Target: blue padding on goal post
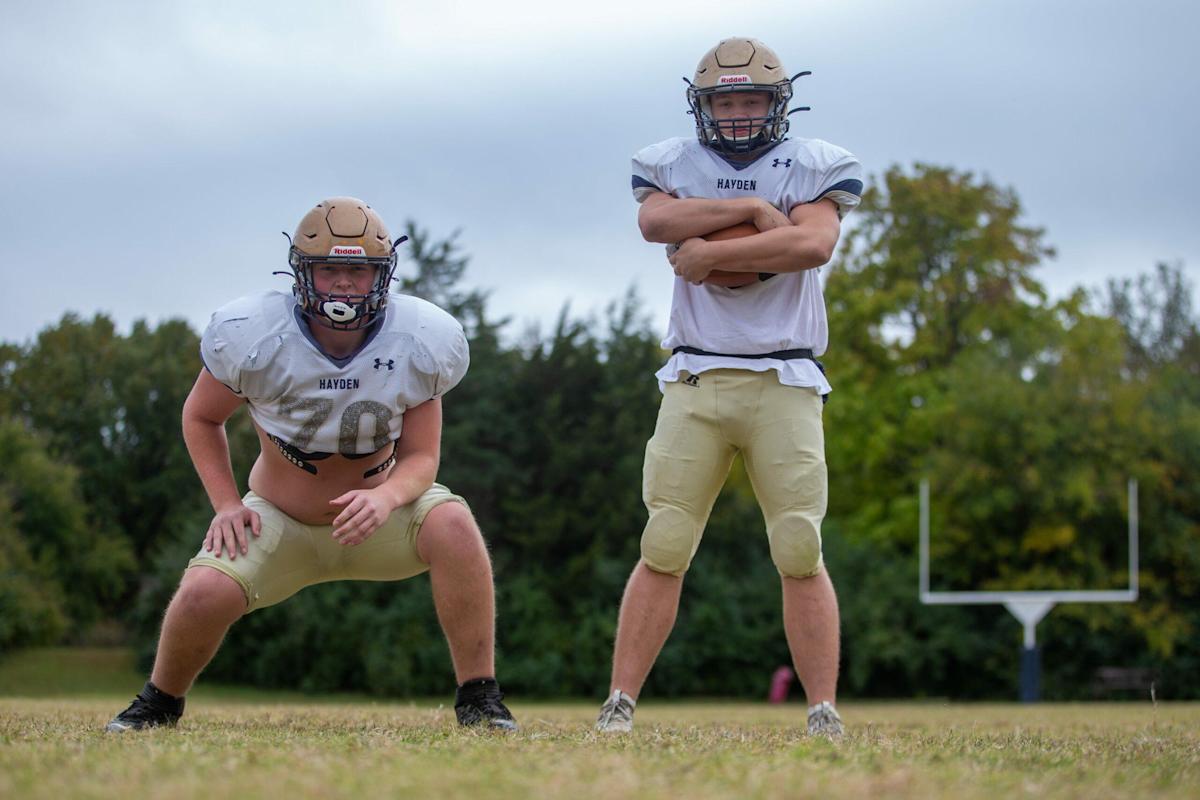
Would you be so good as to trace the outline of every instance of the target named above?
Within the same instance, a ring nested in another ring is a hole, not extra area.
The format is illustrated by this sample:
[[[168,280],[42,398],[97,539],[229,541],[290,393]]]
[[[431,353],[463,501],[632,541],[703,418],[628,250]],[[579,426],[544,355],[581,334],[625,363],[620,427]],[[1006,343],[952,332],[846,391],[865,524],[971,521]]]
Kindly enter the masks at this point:
[[[1020,701],[1026,703],[1032,703],[1040,701],[1040,677],[1041,657],[1040,646],[1031,648],[1022,648],[1020,672]]]

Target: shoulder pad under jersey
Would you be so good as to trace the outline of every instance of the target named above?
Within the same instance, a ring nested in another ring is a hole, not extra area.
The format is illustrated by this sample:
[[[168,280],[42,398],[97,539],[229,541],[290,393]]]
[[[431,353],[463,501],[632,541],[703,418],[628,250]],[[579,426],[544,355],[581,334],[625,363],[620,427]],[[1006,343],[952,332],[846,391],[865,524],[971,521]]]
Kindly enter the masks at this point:
[[[638,151],[632,158],[632,189],[635,199],[640,203],[653,191],[672,192],[670,175],[671,165],[681,156],[689,141],[679,136],[646,147]]]
[[[244,379],[270,360],[281,344],[283,333],[291,322],[294,301],[291,295],[279,291],[239,298],[218,309],[212,316],[201,337],[201,354],[204,365],[212,375],[238,394],[245,394]]]
[[[863,172],[861,164],[853,154],[843,148],[819,139],[790,139],[784,141],[777,149],[788,148],[786,154],[796,159],[812,173],[811,201],[828,197],[838,205],[839,215],[843,216],[859,204],[863,190]]]
[[[385,330],[380,336],[402,337],[410,342],[412,366],[430,379],[431,397],[438,397],[447,392],[461,381],[469,365],[469,348],[462,325],[452,315],[430,302],[409,295],[395,295],[390,298]]]

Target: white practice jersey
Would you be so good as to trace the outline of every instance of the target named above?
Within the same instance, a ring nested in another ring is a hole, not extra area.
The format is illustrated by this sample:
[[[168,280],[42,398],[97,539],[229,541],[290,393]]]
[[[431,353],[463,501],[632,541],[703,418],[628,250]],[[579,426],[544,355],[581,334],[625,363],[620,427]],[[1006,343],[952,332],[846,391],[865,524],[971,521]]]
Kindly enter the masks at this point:
[[[842,217],[859,203],[863,186],[861,165],[853,155],[843,149],[817,139],[786,139],[750,163],[731,163],[692,138],[672,138],[639,151],[633,158],[633,193],[639,203],[656,190],[681,198],[725,199],[752,196],[763,198],[787,215],[797,205],[827,198],[834,200]],[[817,269],[786,273],[739,288],[696,285],[676,276],[668,332],[661,345],[668,350],[684,345],[713,353],[752,355],[807,348],[819,357],[828,344],[828,323]],[[831,387],[815,364],[808,360],[751,359],[675,353],[657,375],[661,383],[677,381],[680,371],[696,374],[712,369],[731,368],[761,371],[776,369],[783,384],[816,387],[824,395]]]
[[[463,377],[469,364],[468,345],[461,325],[449,314],[425,300],[403,295],[391,295],[382,317],[370,327],[361,349],[344,358],[334,358],[321,351],[291,293],[273,292],[237,299],[215,312],[200,341],[203,363],[213,376],[248,401],[250,413],[256,424],[279,443],[309,454],[339,453],[351,457],[371,454],[401,437],[403,412],[452,389]]]

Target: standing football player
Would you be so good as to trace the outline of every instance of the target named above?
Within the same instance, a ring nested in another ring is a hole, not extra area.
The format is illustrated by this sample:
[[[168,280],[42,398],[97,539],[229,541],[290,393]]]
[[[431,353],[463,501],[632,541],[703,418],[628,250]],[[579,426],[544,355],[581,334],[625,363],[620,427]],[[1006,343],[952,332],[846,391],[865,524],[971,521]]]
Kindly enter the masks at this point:
[[[641,556],[628,582],[620,608],[611,685],[597,724],[598,731],[629,732],[640,690],[675,621],[684,576],[735,454],[741,452],[765,521],[771,557],[781,576],[784,626],[793,662],[808,698],[808,733],[841,736],[843,726],[834,705],[839,661],[839,621],[836,595],[822,561],[820,527],[826,508],[827,484],[821,407],[830,387],[816,358],[827,349],[827,320],[817,268],[829,262],[839,237],[841,217],[860,202],[862,167],[848,151],[816,139],[786,139],[792,82],[775,53],[756,39],[728,38],[704,55],[686,92],[697,136],[669,139],[641,150],[633,158],[633,193],[640,206],[637,222],[646,241],[665,243],[676,278],[665,346],[673,354],[657,375],[664,395],[654,433],[646,447],[642,495],[650,516],[641,539]],[[708,241],[700,237],[748,221],[760,232],[746,237]]]
[[[360,200],[341,196],[321,202],[299,222],[287,257],[295,280],[292,293],[272,292],[238,299],[215,312],[200,342],[204,366],[183,408],[184,440],[215,512],[199,553],[192,559],[166,612],[151,678],[129,707],[107,724],[110,732],[176,724],[184,709],[184,696],[214,654],[229,627],[244,614],[281,602],[306,586],[333,580],[401,580],[429,570],[437,615],[447,638],[458,686],[455,707],[459,723],[508,730],[517,728],[494,677],[494,603],[491,567],[485,544],[465,501],[434,481],[439,466],[443,395],[460,382],[468,367],[468,346],[460,323],[436,306],[414,297],[388,295],[397,259],[395,246],[377,213]],[[245,402],[262,446],[249,478],[250,492],[240,497],[232,471],[224,423]]]

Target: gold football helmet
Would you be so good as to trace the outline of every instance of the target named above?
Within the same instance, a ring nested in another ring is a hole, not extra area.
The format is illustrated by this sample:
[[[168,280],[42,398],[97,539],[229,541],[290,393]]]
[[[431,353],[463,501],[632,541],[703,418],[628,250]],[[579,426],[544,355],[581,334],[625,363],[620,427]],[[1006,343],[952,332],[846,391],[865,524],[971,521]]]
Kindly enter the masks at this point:
[[[701,144],[724,154],[750,154],[781,141],[787,133],[789,126],[787,106],[792,96],[794,79],[811,73],[805,71],[789,78],[775,52],[755,38],[732,37],[723,40],[705,54],[698,66],[693,80],[688,81],[687,100],[695,120],[697,137]],[[713,116],[711,104],[713,96],[730,92],[767,92],[770,96],[767,116],[747,119],[717,121]],[[753,128],[754,134],[735,136],[735,123],[738,128]]]
[[[303,217],[289,241],[288,262],[295,280],[293,290],[302,311],[308,318],[327,327],[343,330],[355,330],[370,325],[386,306],[388,291],[397,262],[396,247],[408,238],[402,237],[393,242],[380,216],[364,202],[353,197],[336,197],[321,201]],[[321,263],[364,264],[376,267],[372,290],[366,295],[334,296],[317,292],[313,280],[313,266]]]

